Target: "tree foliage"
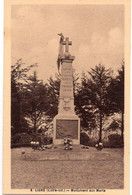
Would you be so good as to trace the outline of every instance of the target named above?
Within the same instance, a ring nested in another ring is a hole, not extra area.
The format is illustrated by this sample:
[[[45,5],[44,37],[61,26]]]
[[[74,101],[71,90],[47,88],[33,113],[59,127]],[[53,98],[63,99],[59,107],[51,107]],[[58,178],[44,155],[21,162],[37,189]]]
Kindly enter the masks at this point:
[[[38,79],[36,71],[31,75],[30,70],[38,64],[29,65],[25,68],[25,66],[20,58],[15,65],[11,66],[11,115],[12,135],[23,132],[36,132],[41,129],[44,129],[45,124],[52,121],[54,117],[58,114],[59,93],[60,85],[60,75],[56,75],[56,77],[54,80],[51,76],[46,83]],[[115,113],[122,113],[122,143],[123,141],[124,119],[124,62],[123,60],[121,70],[118,70],[118,75],[113,78],[111,69],[106,69],[104,65],[100,64],[91,69],[89,72],[83,73],[81,80],[79,76],[74,74],[74,83],[73,81],[74,89],[74,93],[75,111],[79,116],[81,120],[81,125],[85,130],[91,131],[98,128],[99,130],[99,141],[101,141],[102,137],[103,124],[105,116],[111,115]]]
[[[42,127],[43,123],[45,123],[45,117],[46,119],[45,113],[47,109],[47,89],[43,82],[37,78],[37,74],[34,70],[34,74],[28,77],[25,84],[24,84],[22,96],[22,111],[24,115],[24,116],[28,122],[29,125],[33,132],[35,132]]]
[[[17,133],[25,131],[25,130],[28,126],[25,119],[24,118],[21,111],[21,96],[23,89],[23,84],[26,79],[27,79],[28,75],[27,75],[29,71],[32,67],[36,66],[37,64],[30,65],[25,68],[22,66],[24,66],[24,62],[23,64],[22,59],[18,59],[20,60],[17,60],[16,64],[11,66],[11,125],[12,135],[16,134]]]
[[[111,70],[109,69],[104,69],[106,68],[102,65],[100,64],[94,67],[88,73],[88,75],[84,74],[83,75],[81,83],[82,84],[78,93],[78,108],[81,115],[80,115],[83,120],[83,122],[82,122],[85,127],[89,127],[89,129],[91,129],[95,128],[96,125],[97,127],[97,121],[99,124],[99,128],[100,132],[99,135],[99,139],[101,142],[102,134],[102,129],[103,119],[105,115],[108,115],[112,112],[110,112],[108,96],[108,88],[110,84],[111,80]]]
[[[96,126],[95,123],[93,108],[91,105],[91,102],[88,90],[89,90],[88,87],[88,79],[86,74],[83,74],[81,81],[81,85],[79,87],[78,85],[77,91],[75,95],[75,106],[76,112],[79,116],[81,120],[81,126],[85,128],[90,131],[91,130]]]
[[[56,75],[56,77],[54,80],[51,76],[49,79],[47,83],[46,82],[47,90],[47,103],[48,107],[47,108],[46,115],[50,116],[51,120],[58,114],[58,109],[59,97],[60,81],[60,75]]]
[[[109,87],[109,95],[110,103],[112,106],[114,112],[121,113],[122,120],[121,135],[122,143],[124,142],[123,138],[124,126],[124,61],[122,60],[121,68],[118,71],[118,75],[114,78],[113,78]]]

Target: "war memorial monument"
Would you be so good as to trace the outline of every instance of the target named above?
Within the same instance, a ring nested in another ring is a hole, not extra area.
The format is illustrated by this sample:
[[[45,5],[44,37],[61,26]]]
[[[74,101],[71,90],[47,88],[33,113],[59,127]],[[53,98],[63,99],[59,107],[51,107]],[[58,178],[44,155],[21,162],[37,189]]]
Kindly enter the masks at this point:
[[[63,142],[64,138],[68,136],[73,140],[73,144],[80,144],[80,121],[79,117],[75,114],[74,105],[73,76],[73,71],[72,64],[75,58],[75,57],[70,55],[69,49],[69,45],[72,45],[72,43],[67,36],[65,39],[62,34],[58,34],[61,36],[60,41],[60,48],[58,58],[58,68],[59,68],[61,64],[61,76],[60,89],[59,100],[58,111],[58,115],[55,116],[53,126],[53,144],[57,145],[59,144],[63,144]],[[65,47],[65,52],[64,49],[64,45]]]

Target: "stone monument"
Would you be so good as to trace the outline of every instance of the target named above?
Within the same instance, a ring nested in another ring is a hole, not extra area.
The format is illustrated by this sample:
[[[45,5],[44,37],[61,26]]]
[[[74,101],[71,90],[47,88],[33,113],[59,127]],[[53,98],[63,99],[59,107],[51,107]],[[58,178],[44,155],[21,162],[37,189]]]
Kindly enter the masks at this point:
[[[56,115],[53,121],[53,128],[54,132],[53,137],[53,143],[56,144],[63,144],[63,141],[65,137],[70,136],[71,139],[72,137],[73,143],[74,144],[80,144],[80,121],[79,117],[75,114],[74,105],[74,101],[73,82],[73,74],[72,63],[75,58],[76,57],[72,56],[71,55],[69,52],[69,45],[72,45],[72,43],[67,36],[64,41],[64,37],[61,32],[61,34],[58,34],[61,36],[60,43],[60,49],[58,57],[58,62],[61,63],[61,77],[60,89],[59,100],[58,111],[58,115]],[[65,45],[65,51],[63,54],[63,48]],[[58,69],[60,65],[60,64],[59,64]]]

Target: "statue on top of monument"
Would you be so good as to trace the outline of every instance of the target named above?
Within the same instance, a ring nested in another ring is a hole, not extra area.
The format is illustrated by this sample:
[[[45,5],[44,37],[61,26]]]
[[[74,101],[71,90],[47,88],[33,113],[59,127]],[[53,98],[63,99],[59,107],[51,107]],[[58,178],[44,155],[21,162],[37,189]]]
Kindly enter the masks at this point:
[[[62,44],[64,40],[64,37],[62,33],[57,34],[60,36],[59,48],[59,52],[57,60],[58,72],[59,72],[61,62],[61,58],[63,57],[64,50],[63,52],[63,44]]]
[[[72,45],[72,41],[69,41],[69,39],[67,36],[64,41],[64,37],[62,33],[57,34],[60,36],[59,48],[59,52],[57,60],[58,72],[59,72],[61,62],[62,64],[62,59],[69,59],[74,60],[75,58],[73,55],[72,57],[69,51],[69,45]],[[65,51],[64,53],[64,48],[63,47],[65,44]]]

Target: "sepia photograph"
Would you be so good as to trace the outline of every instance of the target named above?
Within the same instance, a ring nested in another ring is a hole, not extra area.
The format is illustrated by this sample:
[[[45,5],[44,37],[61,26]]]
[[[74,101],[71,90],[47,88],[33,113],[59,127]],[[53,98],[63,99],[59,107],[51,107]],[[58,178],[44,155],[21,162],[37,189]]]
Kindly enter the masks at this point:
[[[13,1],[5,0],[5,53],[4,76],[4,149],[3,165],[4,167],[3,178],[3,192],[6,194],[69,194],[111,194],[129,195],[129,106],[130,56],[130,1],[118,1],[109,3],[84,1],[67,2],[63,1],[26,1],[17,0]]]

